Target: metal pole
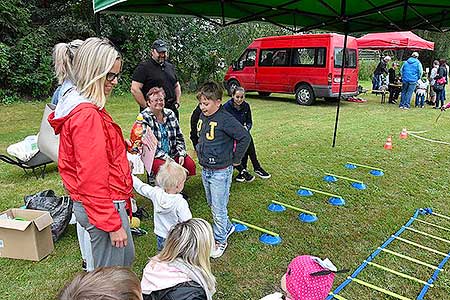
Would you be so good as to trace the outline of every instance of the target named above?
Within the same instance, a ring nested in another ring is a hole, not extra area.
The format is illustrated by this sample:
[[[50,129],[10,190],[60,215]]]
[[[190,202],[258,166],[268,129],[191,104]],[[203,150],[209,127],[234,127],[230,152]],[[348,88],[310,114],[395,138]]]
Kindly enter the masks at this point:
[[[101,26],[100,17],[100,13],[95,13],[94,17],[95,19],[95,32],[97,37],[100,37],[101,33]]]
[[[338,124],[339,119],[340,105],[342,90],[343,83],[344,79],[344,73],[346,57],[347,44],[348,32],[348,25],[346,22],[345,27],[345,31],[344,44],[342,62],[340,80],[338,97],[336,113],[335,124],[334,130],[333,137],[332,147],[335,147]],[[343,4],[345,10],[345,0],[343,0],[344,6]],[[343,15],[345,15],[345,11],[344,10]]]

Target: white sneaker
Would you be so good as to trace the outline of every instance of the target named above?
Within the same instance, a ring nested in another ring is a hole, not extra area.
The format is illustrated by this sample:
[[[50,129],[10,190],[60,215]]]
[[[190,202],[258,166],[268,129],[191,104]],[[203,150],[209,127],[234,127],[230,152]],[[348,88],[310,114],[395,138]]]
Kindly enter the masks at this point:
[[[222,256],[224,252],[227,247],[227,243],[226,242],[222,244],[218,243],[216,243],[214,249],[212,249],[210,256],[212,258],[218,258]]]
[[[227,233],[226,238],[227,240],[228,238],[231,234],[235,232],[235,228],[233,224]]]

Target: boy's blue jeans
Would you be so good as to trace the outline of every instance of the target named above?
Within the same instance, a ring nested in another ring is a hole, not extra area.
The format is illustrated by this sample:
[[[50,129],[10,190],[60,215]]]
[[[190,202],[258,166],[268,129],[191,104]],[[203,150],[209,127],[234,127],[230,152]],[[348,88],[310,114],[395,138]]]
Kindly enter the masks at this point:
[[[156,235],[157,249],[158,252],[163,251],[161,250],[165,247],[164,246],[166,239],[160,236]]]
[[[229,166],[229,167],[217,170],[205,168],[202,169],[202,181],[204,186],[207,202],[211,208],[213,219],[213,232],[215,241],[222,244],[226,242],[227,236],[227,232],[231,229],[232,225],[228,217],[228,212],[227,207],[229,199],[229,194],[232,180],[233,166]]]
[[[425,95],[420,95],[416,94],[415,107],[420,107],[424,106]]]

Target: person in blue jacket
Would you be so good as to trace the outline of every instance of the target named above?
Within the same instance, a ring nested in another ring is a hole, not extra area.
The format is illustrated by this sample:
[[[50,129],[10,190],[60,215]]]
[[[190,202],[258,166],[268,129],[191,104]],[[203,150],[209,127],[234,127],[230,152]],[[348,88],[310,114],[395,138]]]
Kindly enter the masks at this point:
[[[413,52],[411,56],[402,66],[400,71],[402,80],[402,85],[401,100],[399,106],[400,109],[406,109],[406,110],[410,108],[410,104],[411,98],[416,86],[417,81],[421,78],[423,72],[423,68],[421,63],[418,59],[419,55],[417,52]]]
[[[224,108],[238,120],[244,127],[249,133],[253,125],[250,105],[245,101],[245,90],[241,87],[236,87],[232,92],[232,98],[224,104]],[[252,163],[255,174],[259,176],[260,178],[267,179],[272,176],[262,168],[257,158],[255,146],[252,137],[249,146],[242,160],[240,165],[235,168],[240,172],[235,179],[238,182],[249,182],[253,181],[255,177],[247,171],[247,163],[249,156]]]

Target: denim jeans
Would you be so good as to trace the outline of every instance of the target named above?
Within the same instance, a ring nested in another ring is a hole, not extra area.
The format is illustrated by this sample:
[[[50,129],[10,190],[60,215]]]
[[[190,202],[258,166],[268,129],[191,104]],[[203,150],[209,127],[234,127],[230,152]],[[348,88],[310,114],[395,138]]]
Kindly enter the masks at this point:
[[[440,91],[436,92],[436,99],[435,103],[437,108],[438,108],[444,105],[445,103],[445,87],[444,85],[444,89]]]
[[[416,94],[415,107],[420,107],[424,106],[425,95],[420,95]]]
[[[232,180],[233,166],[230,166],[226,168],[217,170],[205,168],[202,169],[202,181],[204,186],[207,202],[211,208],[213,219],[213,231],[215,240],[223,245],[226,241],[227,232],[231,229],[232,225],[228,217],[228,212],[227,207],[229,199],[229,194]]]
[[[416,87],[416,82],[403,82],[402,84],[401,101],[399,105],[399,107],[405,107],[410,108],[410,103],[412,95]]]
[[[158,252],[163,251],[161,250],[165,247],[164,246],[166,239],[161,237],[157,235],[156,236],[157,250]]]
[[[374,73],[372,80],[372,85],[373,83],[372,90],[378,90],[380,88],[381,84],[381,74],[375,75]]]

